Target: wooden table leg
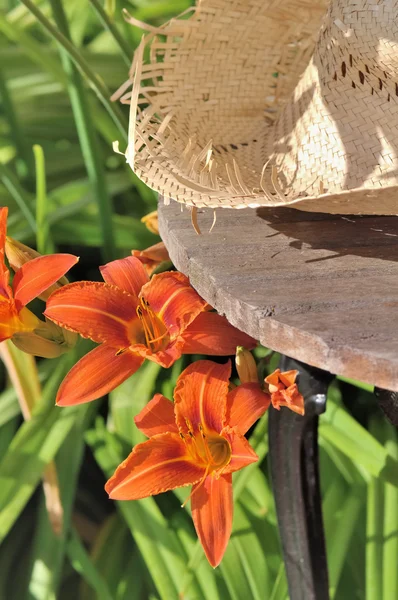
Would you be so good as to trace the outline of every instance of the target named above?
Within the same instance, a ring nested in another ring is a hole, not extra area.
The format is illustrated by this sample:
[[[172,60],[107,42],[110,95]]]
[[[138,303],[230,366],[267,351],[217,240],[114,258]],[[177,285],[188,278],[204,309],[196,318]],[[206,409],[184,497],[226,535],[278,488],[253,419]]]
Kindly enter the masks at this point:
[[[378,401],[380,407],[384,413],[386,417],[394,426],[398,427],[398,392],[395,392],[379,388],[375,388],[375,394]]]
[[[286,409],[270,410],[269,427],[269,446],[270,468],[280,534],[291,600],[325,600],[329,599],[328,584],[328,575],[320,493],[318,459],[318,415],[326,410],[326,394],[328,386],[333,377],[330,373],[309,366],[283,356],[280,367],[284,371],[292,369],[299,370],[299,388],[305,399],[305,416],[302,417]]]

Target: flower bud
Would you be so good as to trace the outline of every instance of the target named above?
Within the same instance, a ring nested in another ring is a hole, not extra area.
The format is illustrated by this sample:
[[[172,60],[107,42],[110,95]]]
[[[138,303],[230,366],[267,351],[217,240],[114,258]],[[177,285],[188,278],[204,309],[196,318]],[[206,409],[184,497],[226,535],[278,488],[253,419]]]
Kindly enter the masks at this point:
[[[5,246],[5,252],[10,265],[13,271],[16,272],[26,263],[33,259],[40,257],[40,253],[26,245],[11,237],[7,236]],[[39,297],[41,300],[46,301],[53,292],[62,286],[69,283],[68,279],[64,276],[42,293]]]
[[[12,342],[21,350],[29,354],[45,358],[55,358],[71,350],[75,345],[78,338],[77,334],[64,329],[58,326],[46,319],[45,323],[40,321],[38,327],[32,332],[28,332],[15,333],[12,338]]]
[[[143,217],[141,218],[141,222],[145,224],[145,225],[149,231],[157,235],[159,235],[158,221],[158,211],[156,210],[149,213]]]
[[[250,351],[239,345],[236,350],[236,357],[235,361],[238,374],[241,383],[258,383],[258,379],[257,368],[256,363],[253,356]]]

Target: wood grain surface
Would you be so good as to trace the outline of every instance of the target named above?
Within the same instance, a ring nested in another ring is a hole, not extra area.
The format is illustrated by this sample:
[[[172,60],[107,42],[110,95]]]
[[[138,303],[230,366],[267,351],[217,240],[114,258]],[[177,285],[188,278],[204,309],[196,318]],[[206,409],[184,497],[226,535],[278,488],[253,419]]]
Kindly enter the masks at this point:
[[[308,213],[286,208],[269,208],[237,210],[221,209],[217,211],[217,221],[213,231],[209,233],[213,218],[213,210],[200,208],[197,215],[202,235],[197,235],[192,226],[190,210],[181,211],[181,206],[174,202],[167,206],[159,202],[159,222],[161,235],[177,268],[189,276],[193,286],[219,313],[225,315],[232,324],[256,338],[265,346],[311,365],[398,392],[398,217],[342,216]]]

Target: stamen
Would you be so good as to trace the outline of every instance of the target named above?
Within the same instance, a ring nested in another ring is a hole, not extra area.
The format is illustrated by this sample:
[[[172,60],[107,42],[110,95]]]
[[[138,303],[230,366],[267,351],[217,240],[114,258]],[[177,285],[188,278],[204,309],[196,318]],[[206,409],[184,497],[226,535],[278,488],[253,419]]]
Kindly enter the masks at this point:
[[[128,348],[121,348],[123,349],[119,349],[116,353],[115,356],[119,356],[128,350]]]
[[[199,424],[198,428],[200,432],[203,439],[207,438],[206,437],[205,433],[204,433],[202,424]]]
[[[162,349],[162,342],[168,335],[168,331],[164,324],[150,308],[149,303],[143,296],[141,299],[141,305],[137,307],[136,312],[141,321],[145,338],[146,347],[153,352],[156,352]]]

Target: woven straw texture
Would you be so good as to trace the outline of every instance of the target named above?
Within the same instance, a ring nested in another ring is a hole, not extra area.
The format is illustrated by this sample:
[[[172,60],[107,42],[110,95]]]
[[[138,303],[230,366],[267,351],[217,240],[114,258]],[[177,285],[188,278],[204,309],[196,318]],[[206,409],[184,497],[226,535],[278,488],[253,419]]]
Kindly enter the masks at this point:
[[[398,0],[334,0],[329,4],[324,0],[202,0],[192,11],[147,34],[136,52],[129,79],[116,96],[130,103],[130,129],[126,159],[138,176],[149,186],[164,196],[192,206],[243,208],[247,207],[288,205],[305,210],[352,214],[398,214]],[[143,60],[145,47],[149,47],[149,60]]]

